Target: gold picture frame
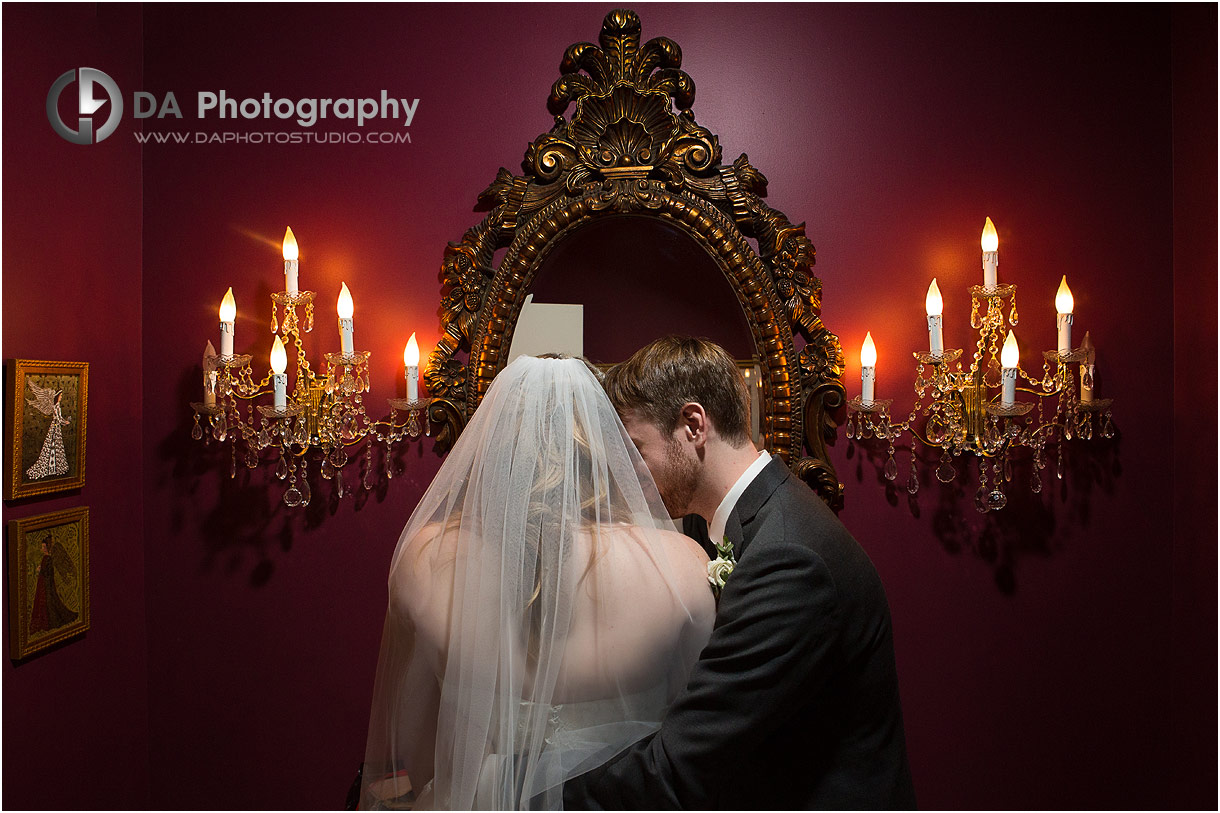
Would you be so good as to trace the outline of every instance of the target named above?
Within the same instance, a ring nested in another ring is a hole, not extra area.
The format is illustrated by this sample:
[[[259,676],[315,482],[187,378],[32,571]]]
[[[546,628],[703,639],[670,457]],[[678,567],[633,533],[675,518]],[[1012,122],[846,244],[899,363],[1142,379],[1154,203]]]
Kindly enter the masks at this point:
[[[10,657],[14,660],[21,660],[60,642],[84,633],[90,628],[89,516],[88,507],[81,507],[8,522]]]
[[[8,409],[4,499],[11,500],[82,488],[85,478],[88,363],[15,359],[8,362],[6,404]]]

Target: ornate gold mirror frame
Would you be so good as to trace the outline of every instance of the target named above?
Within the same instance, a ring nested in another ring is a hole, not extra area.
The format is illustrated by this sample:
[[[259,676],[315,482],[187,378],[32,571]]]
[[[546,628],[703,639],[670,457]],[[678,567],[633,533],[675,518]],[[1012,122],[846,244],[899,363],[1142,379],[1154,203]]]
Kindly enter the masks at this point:
[[[742,155],[730,166],[723,166],[717,136],[695,122],[692,110],[694,83],[681,68],[681,49],[662,36],[640,45],[641,23],[635,11],[615,10],[605,17],[597,46],[580,42],[567,48],[547,105],[556,124],[527,148],[520,177],[503,168],[478,200],[487,217],[446,249],[442,265],[441,336],[424,375],[431,394],[428,417],[440,426],[436,441],[441,452],[452,445],[506,360],[516,322],[535,275],[552,248],[574,230],[596,218],[625,214],[651,216],[688,234],[717,262],[735,293],[749,325],[761,373],[760,435],[767,449],[778,454],[835,509],[841,505],[843,488],[826,456],[825,442],[835,436],[836,424],[831,413],[844,402],[843,357],[839,341],[821,322],[821,282],[812,272],[814,249],[800,225],[763,203],[768,180]],[[508,248],[497,269],[492,263],[496,250]],[[798,353],[794,335],[806,342]],[[574,102],[570,120],[563,115]]]

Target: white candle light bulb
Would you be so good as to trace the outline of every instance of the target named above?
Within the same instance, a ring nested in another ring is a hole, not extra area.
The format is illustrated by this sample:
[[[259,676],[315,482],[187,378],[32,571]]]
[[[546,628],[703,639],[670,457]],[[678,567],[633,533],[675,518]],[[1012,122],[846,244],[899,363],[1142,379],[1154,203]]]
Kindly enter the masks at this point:
[[[981,237],[981,247],[983,252],[990,253],[998,252],[998,233],[990,217],[986,217],[985,225]]]
[[[413,331],[404,350],[404,370],[406,385],[406,395],[408,401],[418,401],[419,351],[415,333]]]
[[[279,375],[285,373],[287,366],[287,355],[286,350],[278,334],[274,339],[270,355],[270,365],[274,374]]]
[[[286,405],[286,398],[287,376],[285,372],[287,365],[287,356],[285,348],[278,334],[274,339],[270,355],[270,363],[273,373],[272,377],[273,393],[273,406],[278,409],[283,409]]]
[[[221,341],[221,356],[230,356],[234,354],[234,342],[236,306],[231,286],[222,300],[219,310]]]
[[[1001,351],[1001,364],[1004,369],[1015,369],[1019,363],[1019,349],[1013,331],[1009,330]]]
[[[936,278],[934,278],[929,287],[925,300],[925,305],[927,316],[939,315],[943,314],[943,300],[939,290]]]
[[[1057,331],[1057,350],[1060,355],[1071,354],[1071,327],[1073,320],[1074,299],[1063,275],[1062,279],[1055,298]]]
[[[341,343],[341,353],[346,356],[354,355],[353,333],[354,329],[353,315],[354,311],[354,303],[349,290],[345,283],[343,282],[337,305],[338,321]]]
[[[984,288],[997,288],[998,246],[998,234],[991,219],[987,216],[981,239],[981,245],[983,254]]]
[[[232,289],[230,286],[222,300],[219,310],[219,317],[221,322],[227,322],[231,323],[235,320],[236,310],[235,300]]]
[[[1072,314],[1074,307],[1074,299],[1066,282],[1065,274],[1062,279],[1055,298],[1056,311],[1061,314]]]
[[[299,254],[299,250],[297,241],[291,227],[287,227],[282,246],[283,256],[284,260],[298,260]]]
[[[1001,402],[1002,406],[1012,406],[1015,402],[1015,393],[1019,359],[1019,350],[1013,332],[1009,330],[1001,352],[1001,362],[1002,368],[1001,372],[1002,390]]]
[[[874,341],[871,336],[871,332],[866,332],[866,337],[862,345],[860,357],[862,366],[867,367],[875,367],[877,360],[877,353]]]
[[[875,344],[871,336],[871,332],[866,332],[866,338],[861,349],[861,373],[862,387],[861,402],[868,404],[874,400],[875,392],[875,367],[877,359],[877,354]]]
[[[943,355],[943,302],[935,277],[929,287],[925,300],[929,338],[929,347],[932,355]]]
[[[344,282],[342,285],[337,304],[337,310],[339,318],[344,319],[352,319],[354,312],[354,301],[348,288]]]
[[[290,227],[287,227],[282,246],[282,250],[284,261],[285,285],[285,292],[294,294],[298,292],[298,245],[295,237]]]

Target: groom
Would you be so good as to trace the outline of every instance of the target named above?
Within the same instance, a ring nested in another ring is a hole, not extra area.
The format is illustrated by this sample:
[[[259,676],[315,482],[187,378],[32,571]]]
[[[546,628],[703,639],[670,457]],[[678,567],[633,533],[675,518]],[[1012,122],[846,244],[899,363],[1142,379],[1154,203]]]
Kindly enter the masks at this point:
[[[889,612],[883,588],[871,561],[821,499],[790,473],[781,459],[755,450],[749,436],[749,403],[744,382],[734,360],[719,346],[702,339],[667,337],[645,347],[607,374],[606,389],[655,480],[672,517],[695,514],[707,520],[711,540],[730,539],[738,561],[720,596],[714,631],[688,681],[653,737],[637,743],[613,761],[564,785],[565,809],[910,808],[915,802],[907,759]]]

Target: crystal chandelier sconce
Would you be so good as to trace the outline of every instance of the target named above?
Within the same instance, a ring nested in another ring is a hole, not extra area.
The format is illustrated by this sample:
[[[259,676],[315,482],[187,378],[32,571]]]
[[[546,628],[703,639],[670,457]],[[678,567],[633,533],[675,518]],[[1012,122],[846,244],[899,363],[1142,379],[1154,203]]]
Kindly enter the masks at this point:
[[[895,422],[890,415],[891,399],[876,399],[877,350],[869,332],[861,349],[861,394],[848,402],[847,437],[860,443],[874,438],[888,444],[883,474],[891,482],[898,478],[894,441],[906,434],[941,454],[935,473],[940,482],[953,483],[959,472],[953,460],[968,455],[978,458],[980,479],[975,501],[978,512],[996,511],[1007,505],[1006,485],[1013,480],[1012,456],[1019,447],[1030,449],[1032,460],[1031,490],[1039,494],[1049,455],[1056,458],[1055,476],[1064,479],[1064,444],[1074,439],[1092,440],[1095,431],[1106,439],[1114,437],[1110,400],[1094,397],[1095,348],[1087,331],[1079,348],[1071,348],[1074,303],[1064,276],[1055,299],[1057,348],[1042,352],[1042,378],[1032,377],[1021,368],[1013,329],[1018,323],[1016,285],[998,283],[998,235],[989,217],[982,236],[984,283],[969,288],[972,301],[970,324],[979,334],[967,369],[962,369],[962,349],[946,349],[943,344],[943,303],[936,279],[932,280],[925,300],[930,349],[914,352],[916,404],[904,421]],[[913,441],[907,489],[914,496],[920,487]],[[920,413],[926,418],[921,429],[915,425]],[[1034,397],[1018,400],[1018,393]]]
[[[405,398],[389,398],[390,414],[376,421],[367,414],[362,397],[369,389],[369,351],[354,349],[354,301],[344,282],[337,301],[339,352],[324,353],[325,373],[312,369],[300,336],[313,330],[315,292],[298,290],[298,245],[290,227],[283,241],[285,291],[272,293],[270,372],[255,382],[250,355],[233,353],[236,303],[230,287],[220,306],[220,353],[208,342],[203,355],[203,401],[191,403],[194,413],[193,439],[204,440],[206,430],[217,441],[230,444],[230,477],[236,477],[239,458],[250,469],[257,468],[266,452],[276,463],[276,475],[287,484],[282,500],[289,507],[304,507],[313,499],[309,479],[312,460],[323,479],[332,480],[338,497],[344,497],[343,471],[354,456],[363,455],[361,485],[371,491],[380,475],[393,478],[393,444],[426,433],[427,421],[420,416],[429,401],[419,395],[419,349],[413,332],[404,352]],[[292,393],[288,389],[289,354],[294,348],[297,362]],[[384,443],[384,466],[374,466],[373,446]]]

